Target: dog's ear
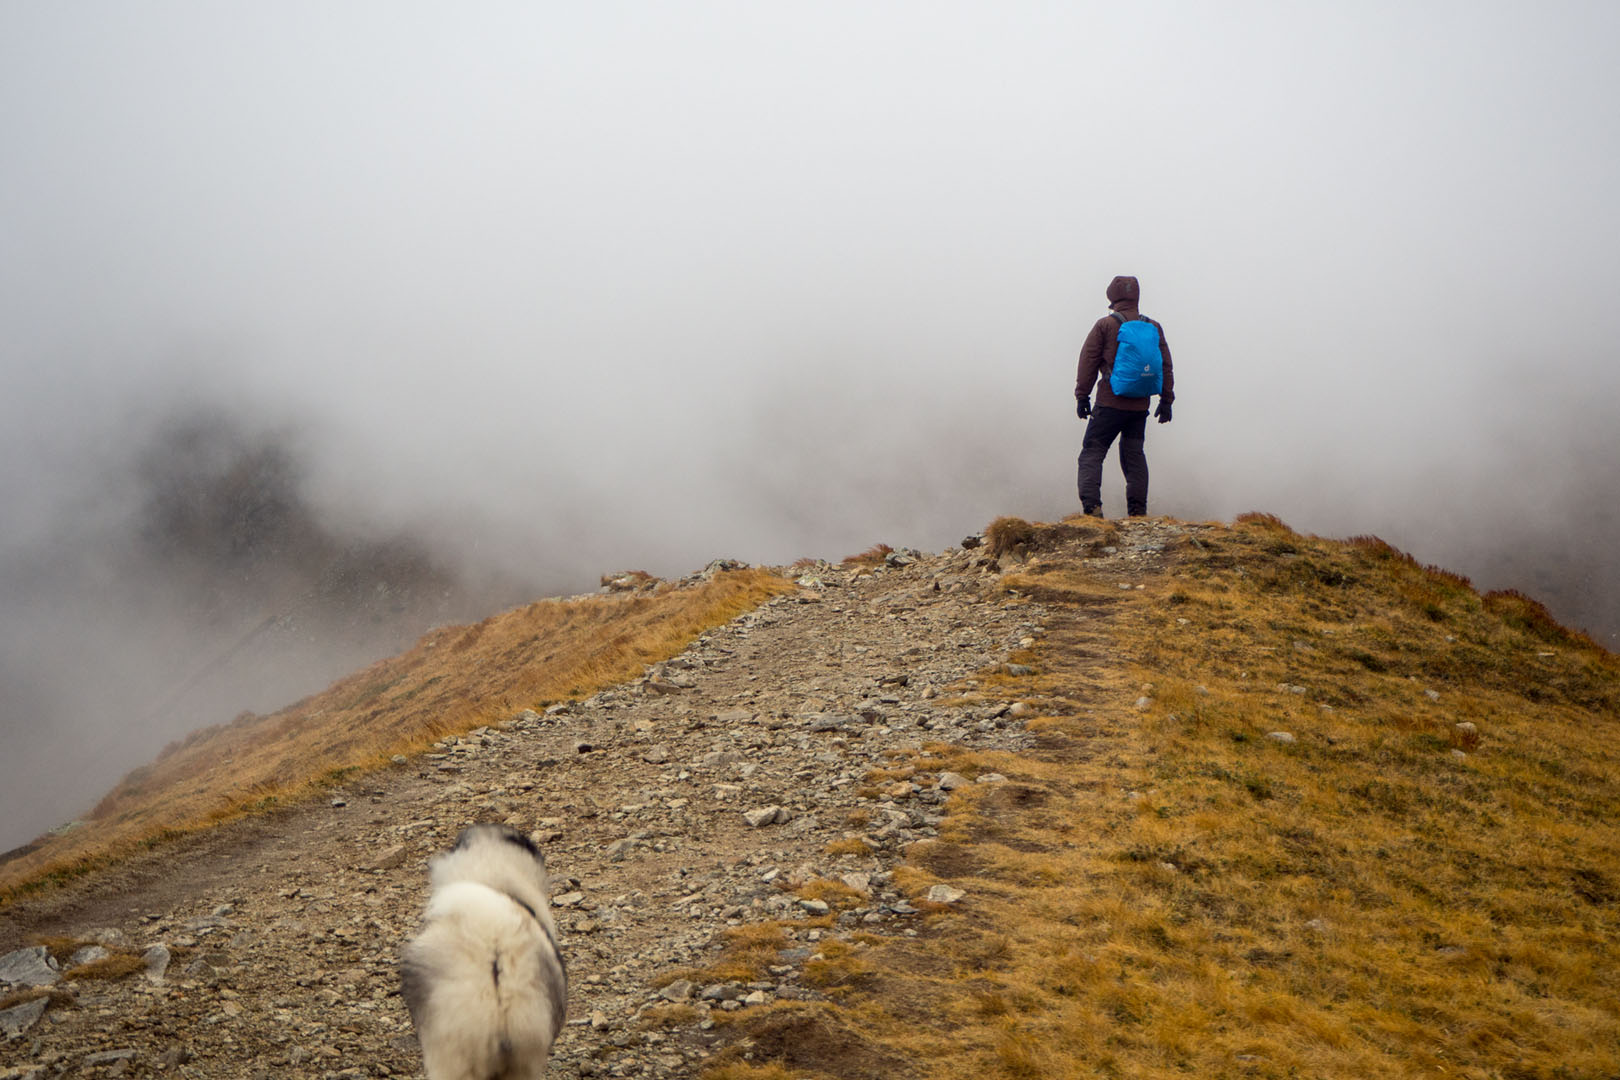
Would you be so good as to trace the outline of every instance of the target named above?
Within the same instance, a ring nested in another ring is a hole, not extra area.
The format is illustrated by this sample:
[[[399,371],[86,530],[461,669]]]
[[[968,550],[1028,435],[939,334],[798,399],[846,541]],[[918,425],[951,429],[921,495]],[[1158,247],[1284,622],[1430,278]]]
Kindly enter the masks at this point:
[[[544,857],[538,847],[529,836],[512,827],[502,825],[501,830],[502,839],[524,850],[544,866]]]
[[[469,826],[462,831],[452,849],[457,850],[468,848],[477,840],[481,838],[507,843],[522,849],[538,861],[544,866],[544,858],[538,847],[527,835],[515,828],[504,824],[488,823],[480,823]]]

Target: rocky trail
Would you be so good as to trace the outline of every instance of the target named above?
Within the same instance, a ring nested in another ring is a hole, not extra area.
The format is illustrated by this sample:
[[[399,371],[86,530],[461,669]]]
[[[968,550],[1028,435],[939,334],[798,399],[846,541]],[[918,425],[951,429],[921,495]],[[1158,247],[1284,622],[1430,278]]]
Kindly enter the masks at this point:
[[[535,834],[546,854],[570,978],[569,1020],[547,1075],[559,1077],[697,1077],[720,1036],[707,1016],[778,999],[815,996],[796,976],[821,939],[861,929],[904,935],[917,912],[888,879],[908,843],[932,835],[953,777],[870,787],[863,778],[889,754],[935,740],[1014,750],[1027,742],[1017,708],[1002,701],[963,705],[953,692],[1041,635],[1046,608],[996,588],[999,567],[979,550],[897,554],[875,570],[819,565],[800,579],[800,589],[710,632],[636,682],[440,743],[433,753],[360,778],[310,804],[222,827],[0,913],[0,996],[29,985],[51,985],[53,994],[0,1012],[0,1078],[90,1076],[230,1078],[420,1076],[420,1057],[398,990],[398,949],[416,929],[426,885],[425,863],[471,821],[505,821]],[[766,982],[700,984],[670,974],[712,963],[724,928],[767,919],[816,921],[826,908],[786,887],[819,877],[838,879],[870,898],[829,925],[799,929]],[[120,979],[65,979],[34,942],[51,937],[99,941],[145,967]],[[1130,522],[1099,564],[1122,581],[1151,568],[1169,522]],[[663,1030],[636,1022],[649,1006],[690,1004],[692,1022]],[[854,837],[863,853],[828,855],[828,844]]]

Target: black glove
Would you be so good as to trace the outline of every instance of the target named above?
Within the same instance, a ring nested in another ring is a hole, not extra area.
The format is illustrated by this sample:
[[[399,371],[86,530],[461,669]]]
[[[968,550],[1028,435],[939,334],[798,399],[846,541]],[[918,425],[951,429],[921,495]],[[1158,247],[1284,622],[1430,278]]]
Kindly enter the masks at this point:
[[[1154,414],[1160,424],[1172,422],[1172,409],[1171,402],[1165,400],[1161,399],[1155,410]]]
[[[1083,420],[1088,418],[1091,413],[1091,406],[1089,397],[1077,398],[1077,414],[1078,418]]]

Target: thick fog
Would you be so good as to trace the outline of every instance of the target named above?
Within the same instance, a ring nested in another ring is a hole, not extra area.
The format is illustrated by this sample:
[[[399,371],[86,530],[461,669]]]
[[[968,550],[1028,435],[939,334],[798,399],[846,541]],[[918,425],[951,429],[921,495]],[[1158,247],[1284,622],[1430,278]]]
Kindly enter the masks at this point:
[[[938,550],[1002,513],[1050,519],[1075,511],[1074,359],[1113,274],[1134,274],[1176,357],[1175,422],[1150,427],[1151,511],[1199,519],[1263,510],[1323,535],[1375,534],[1490,587],[1521,587],[1612,646],[1620,629],[1620,374],[1620,123],[1620,6],[1604,3],[824,3],[74,3],[16,0],[0,10],[0,850],[85,811],[120,774],[191,728],[283,705],[432,624],[546,592],[580,591],[614,568],[680,575],[720,555],[764,562],[845,555],[880,541]],[[1118,466],[1109,460],[1105,509],[1124,513]]]

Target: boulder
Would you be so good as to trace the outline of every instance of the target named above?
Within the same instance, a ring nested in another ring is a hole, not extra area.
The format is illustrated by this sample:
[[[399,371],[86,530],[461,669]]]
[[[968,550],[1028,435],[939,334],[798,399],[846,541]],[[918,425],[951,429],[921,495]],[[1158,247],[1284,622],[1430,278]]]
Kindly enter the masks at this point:
[[[48,1004],[48,998],[39,998],[5,1010],[0,1010],[0,1037],[7,1040],[19,1038],[31,1028],[43,1016]]]
[[[0,983],[15,986],[46,986],[55,984],[60,977],[58,966],[44,946],[35,946],[14,951],[0,958]]]
[[[376,871],[384,871],[398,868],[406,862],[407,852],[404,844],[398,844],[387,848],[380,852],[367,864],[367,868]]]
[[[70,970],[105,959],[111,955],[110,951],[101,945],[88,945],[77,949],[68,960],[67,967]]]
[[[776,805],[751,809],[744,812],[744,819],[751,827],[758,828],[771,824],[784,823],[791,819],[791,813],[784,808]]]
[[[161,944],[154,944],[145,951],[142,958],[145,964],[145,977],[150,981],[156,983],[162,982],[171,960],[171,952],[167,947]]]

